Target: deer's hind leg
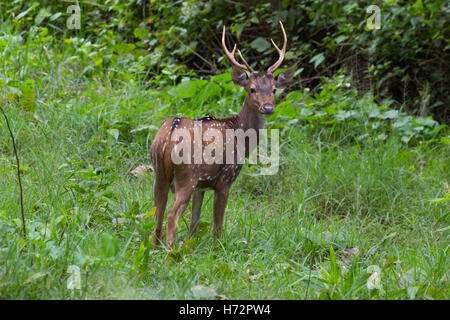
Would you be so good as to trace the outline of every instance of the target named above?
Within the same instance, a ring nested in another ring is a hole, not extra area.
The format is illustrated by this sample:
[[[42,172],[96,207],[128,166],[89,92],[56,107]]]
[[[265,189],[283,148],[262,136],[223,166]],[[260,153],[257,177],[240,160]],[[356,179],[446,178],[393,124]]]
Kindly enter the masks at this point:
[[[178,222],[180,218],[184,212],[189,203],[192,194],[197,184],[198,178],[189,169],[183,168],[179,172],[175,172],[174,178],[175,180],[175,202],[173,207],[168,216],[167,224],[166,237],[166,246],[168,250],[172,249],[174,241],[176,231],[178,226]]]
[[[167,126],[165,121],[161,129],[157,134],[151,146],[151,158],[154,169],[154,201],[156,209],[155,215],[156,217],[156,226],[153,235],[153,244],[156,246],[160,245],[163,240],[162,237],[163,220],[168,198],[169,188],[174,176],[170,174],[172,169],[170,161],[167,161],[165,151],[168,143],[167,140],[167,134],[164,130]]]
[[[155,214],[157,223],[153,235],[153,244],[157,247],[162,241],[162,231],[164,215],[168,198],[169,188],[170,182],[166,180],[165,176],[158,175],[158,172],[155,172],[154,193],[154,199],[156,210]]]

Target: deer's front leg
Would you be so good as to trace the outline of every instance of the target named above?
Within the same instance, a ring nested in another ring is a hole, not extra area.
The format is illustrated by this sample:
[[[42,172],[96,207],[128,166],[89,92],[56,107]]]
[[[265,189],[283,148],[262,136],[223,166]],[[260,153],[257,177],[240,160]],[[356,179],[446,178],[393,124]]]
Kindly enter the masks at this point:
[[[196,233],[198,226],[201,210],[202,205],[205,191],[201,190],[195,190],[193,195],[192,206],[192,212],[190,224],[189,233],[190,237],[191,237]]]
[[[213,233],[215,237],[220,237],[222,231],[222,227],[224,215],[230,187],[229,186],[225,186],[215,191],[214,199],[213,220]]]

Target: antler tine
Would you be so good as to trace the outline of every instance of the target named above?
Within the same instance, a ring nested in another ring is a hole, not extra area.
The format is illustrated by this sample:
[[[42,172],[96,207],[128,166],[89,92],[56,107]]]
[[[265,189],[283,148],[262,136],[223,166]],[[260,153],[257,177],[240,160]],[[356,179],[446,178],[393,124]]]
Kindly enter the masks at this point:
[[[239,55],[241,59],[246,66],[249,72],[253,73],[254,72],[252,68],[250,66],[246,61],[242,55],[239,49],[237,49]]]
[[[284,59],[285,53],[286,53],[287,39],[286,33],[283,26],[282,22],[280,20],[280,25],[282,29],[284,40],[283,48],[280,50],[279,48],[271,38],[271,41],[272,43],[279,54],[279,58],[276,63],[269,67],[267,72],[271,74],[279,67]]]
[[[227,56],[233,64],[243,70],[250,71],[248,72],[254,73],[253,69],[252,69],[243,57],[241,53],[237,48],[236,44],[235,44],[232,52],[229,51],[226,46],[225,41],[225,25],[223,26],[222,41],[222,46]],[[235,58],[236,49],[238,52],[240,57],[244,63],[245,65],[240,64]]]

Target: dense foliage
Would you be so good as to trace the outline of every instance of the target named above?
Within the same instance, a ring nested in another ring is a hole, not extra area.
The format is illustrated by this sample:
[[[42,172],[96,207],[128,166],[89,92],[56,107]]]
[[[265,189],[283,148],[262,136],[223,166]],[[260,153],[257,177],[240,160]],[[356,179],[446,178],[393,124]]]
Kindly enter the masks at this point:
[[[32,1],[15,0],[1,5],[3,20],[15,17],[20,29],[29,30],[30,25],[48,28],[49,34],[63,33],[82,37],[83,45],[93,45],[87,54],[91,63],[85,71],[89,72],[93,68],[108,68],[111,60],[140,61],[138,71],[154,86],[164,85],[169,81],[179,81],[184,74],[210,75],[219,73],[227,66],[219,42],[222,24],[227,24],[248,58],[257,69],[266,67],[275,56],[274,51],[267,39],[272,33],[274,39],[279,38],[278,21],[284,21],[288,34],[289,42],[286,65],[298,65],[301,69],[301,80],[293,85],[298,88],[304,86],[320,90],[320,77],[333,75],[339,69],[353,75],[353,84],[363,93],[369,90],[374,93],[377,99],[391,98],[396,108],[422,116],[431,115],[444,123],[449,121],[450,55],[450,8],[445,0],[387,1],[348,1],[344,0],[324,1],[319,0],[299,1],[288,0],[278,1],[188,1],[132,0],[80,1],[82,22],[81,30],[67,30],[66,25],[68,3],[54,0]],[[381,29],[368,30],[367,21],[371,14],[365,11],[372,4],[378,5],[381,10]]]
[[[241,299],[449,299],[449,288],[450,136],[443,120],[448,116],[448,6],[438,1],[382,1],[382,29],[365,30],[369,1],[157,1],[80,1],[82,12],[81,30],[71,30],[66,27],[68,1],[0,1],[0,96],[15,135],[21,161],[28,238],[23,238],[15,160],[7,128],[0,117],[0,299],[172,298]],[[267,41],[271,33],[275,42],[280,40],[278,20],[283,20],[289,35],[289,49],[284,67],[296,64],[300,70],[292,87],[276,94],[276,113],[268,119],[267,127],[280,130],[280,167],[277,176],[257,176],[253,167],[246,166],[232,188],[226,211],[223,236],[215,242],[211,235],[213,194],[207,193],[198,234],[187,242],[190,207],[180,221],[175,250],[154,249],[148,240],[155,225],[151,170],[138,179],[129,173],[139,165],[149,165],[149,146],[163,119],[172,116],[199,117],[209,114],[221,117],[237,114],[246,92],[234,85],[219,44],[221,26],[225,23],[256,70],[270,64],[276,56]]]

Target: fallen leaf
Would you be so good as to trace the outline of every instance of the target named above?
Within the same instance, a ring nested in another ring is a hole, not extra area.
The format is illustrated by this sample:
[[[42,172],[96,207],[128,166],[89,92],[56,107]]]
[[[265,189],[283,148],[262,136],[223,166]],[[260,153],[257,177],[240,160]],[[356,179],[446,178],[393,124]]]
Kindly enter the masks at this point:
[[[40,122],[43,122],[43,120],[39,115],[35,113],[33,116],[34,118],[35,119]]]
[[[217,295],[216,291],[212,288],[203,286],[204,285],[198,285],[191,288],[191,291],[196,299],[202,299],[200,298],[207,299],[212,299]]]
[[[366,272],[371,274],[369,278],[367,280],[366,285],[369,290],[376,289],[382,289],[381,284],[381,272],[382,274],[380,267],[376,265],[372,265],[368,267],[367,268]]]
[[[136,177],[141,178],[145,178],[146,176],[146,172],[149,171],[153,171],[153,170],[152,166],[144,165],[140,165],[131,171],[130,174],[131,174]]]
[[[27,279],[25,283],[28,284],[26,283],[30,283],[34,281],[35,281],[35,280],[47,275],[47,273],[45,272],[41,273],[37,273],[31,276]]]
[[[77,289],[81,289],[81,281],[80,268],[76,265],[70,265],[67,270],[67,273],[71,274],[69,278],[67,280],[67,289],[72,290]]]
[[[359,254],[359,248],[355,247],[353,248],[347,248],[341,251],[339,256],[342,261],[346,264],[349,265],[350,263],[351,265],[354,260],[356,254],[360,255]]]

